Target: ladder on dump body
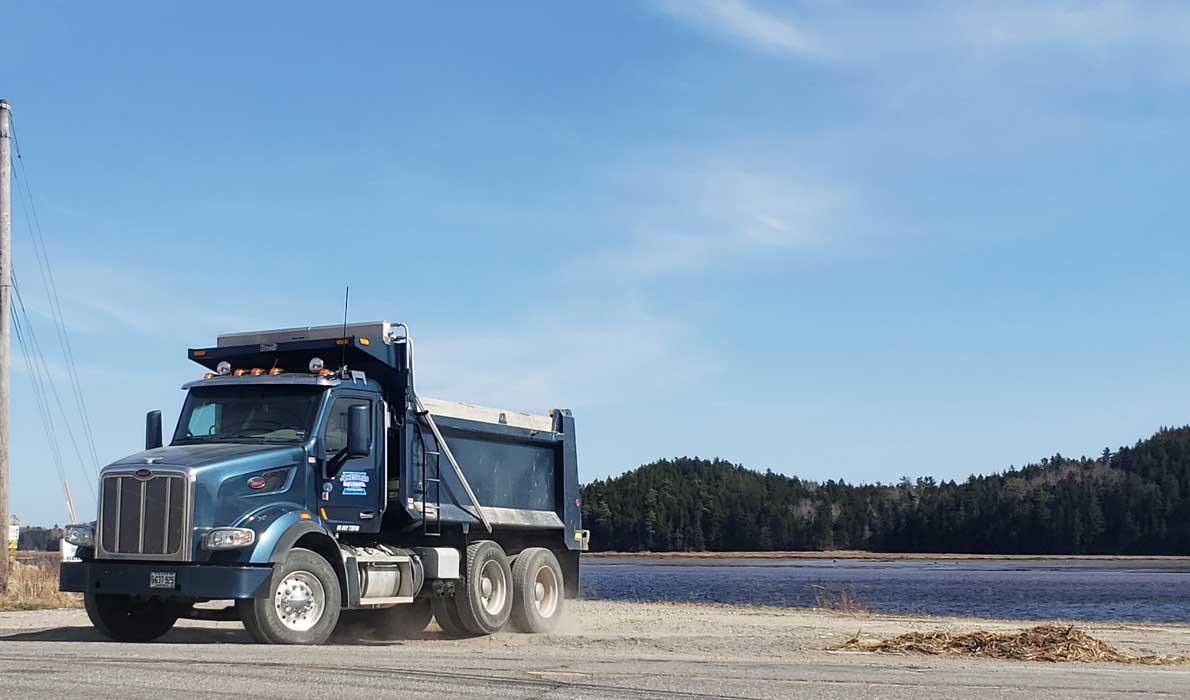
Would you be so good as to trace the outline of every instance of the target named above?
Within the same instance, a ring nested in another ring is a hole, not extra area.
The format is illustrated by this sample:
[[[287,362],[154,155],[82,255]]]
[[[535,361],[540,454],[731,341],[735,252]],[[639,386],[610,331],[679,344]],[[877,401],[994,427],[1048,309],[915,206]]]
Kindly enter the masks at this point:
[[[441,501],[441,474],[440,461],[441,451],[438,445],[434,443],[435,450],[430,450],[426,443],[426,432],[418,429],[417,433],[422,447],[421,473],[422,489],[422,500],[421,505],[423,534],[427,536],[441,536],[441,521],[440,517]],[[431,456],[434,462],[434,468],[431,477],[429,467]],[[434,492],[433,502],[429,497],[431,486]],[[434,515],[431,520],[431,507]]]
[[[438,500],[435,517],[440,518],[440,489],[441,481],[440,462],[437,461],[439,453],[443,453],[446,457],[454,472],[459,484],[467,496],[474,510],[472,514],[478,519],[488,533],[492,533],[492,526],[468,481],[432,416],[419,399],[414,393],[414,400],[419,418],[423,419],[432,432],[437,450],[433,452],[438,470],[434,481],[438,484]],[[423,528],[426,528],[426,513],[425,509],[428,504],[426,497],[428,489],[423,481]],[[440,534],[441,523],[439,519],[436,524]],[[425,475],[425,460],[423,460],[423,475]]]

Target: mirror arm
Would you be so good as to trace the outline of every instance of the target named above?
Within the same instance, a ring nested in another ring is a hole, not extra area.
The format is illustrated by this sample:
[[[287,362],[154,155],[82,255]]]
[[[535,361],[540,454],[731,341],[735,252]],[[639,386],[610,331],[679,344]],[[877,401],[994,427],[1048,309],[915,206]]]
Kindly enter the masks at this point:
[[[346,447],[344,447],[326,461],[326,479],[334,479],[340,471],[348,456]]]

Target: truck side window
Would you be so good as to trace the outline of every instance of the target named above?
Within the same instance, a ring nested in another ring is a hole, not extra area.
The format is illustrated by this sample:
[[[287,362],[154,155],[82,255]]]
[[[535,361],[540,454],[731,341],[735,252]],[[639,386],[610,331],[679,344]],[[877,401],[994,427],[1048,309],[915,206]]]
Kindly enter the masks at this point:
[[[213,403],[205,403],[192,411],[187,427],[188,436],[204,437],[216,433],[216,427],[218,423],[217,414],[217,404]]]
[[[371,403],[368,399],[347,397],[337,398],[333,403],[327,420],[324,443],[326,452],[332,454],[344,449],[347,444],[347,429],[349,408],[354,405],[363,405],[369,407],[369,430],[371,430],[370,408]]]

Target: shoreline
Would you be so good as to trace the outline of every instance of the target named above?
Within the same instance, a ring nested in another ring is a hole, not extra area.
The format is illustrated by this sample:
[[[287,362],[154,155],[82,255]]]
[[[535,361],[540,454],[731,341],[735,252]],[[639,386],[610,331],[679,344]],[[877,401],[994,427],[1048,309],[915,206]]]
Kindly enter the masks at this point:
[[[584,558],[598,559],[611,558],[670,560],[681,559],[701,560],[746,559],[853,560],[860,561],[929,561],[938,560],[961,561],[1074,561],[1149,562],[1154,561],[1190,564],[1190,556],[1170,555],[1081,555],[1059,554],[974,554],[952,553],[888,553],[853,550],[831,551],[756,551],[734,552],[624,552],[604,551],[583,553]]]

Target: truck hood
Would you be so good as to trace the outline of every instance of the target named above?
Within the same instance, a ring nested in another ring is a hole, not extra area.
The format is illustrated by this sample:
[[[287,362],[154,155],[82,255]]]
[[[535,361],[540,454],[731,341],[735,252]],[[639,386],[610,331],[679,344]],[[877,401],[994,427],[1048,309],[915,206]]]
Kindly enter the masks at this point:
[[[165,466],[189,468],[200,470],[214,466],[235,471],[237,466],[253,470],[287,466],[306,461],[306,450],[300,445],[265,445],[220,443],[167,446],[139,452],[125,457],[112,463],[108,467],[118,468]]]

